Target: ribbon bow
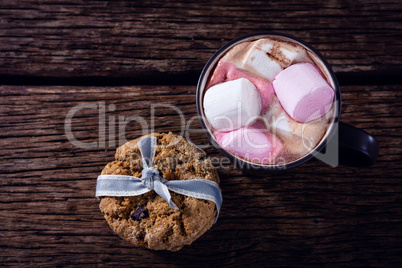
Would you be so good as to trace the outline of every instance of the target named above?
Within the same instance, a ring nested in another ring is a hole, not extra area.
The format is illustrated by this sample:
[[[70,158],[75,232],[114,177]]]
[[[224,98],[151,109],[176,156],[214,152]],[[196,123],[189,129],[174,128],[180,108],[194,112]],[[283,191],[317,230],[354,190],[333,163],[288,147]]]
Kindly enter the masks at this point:
[[[167,201],[170,206],[174,209],[179,209],[172,200],[169,190],[180,194],[197,198],[211,201],[215,203],[217,210],[217,214],[214,223],[216,222],[219,215],[220,209],[222,202],[222,195],[218,183],[203,179],[181,180],[173,180],[169,181],[161,177],[158,170],[152,167],[153,160],[155,155],[157,141],[156,137],[143,137],[138,143],[142,158],[143,168],[141,178],[123,175],[101,175],[97,177],[96,196],[136,196],[141,195],[153,190],[160,196]]]

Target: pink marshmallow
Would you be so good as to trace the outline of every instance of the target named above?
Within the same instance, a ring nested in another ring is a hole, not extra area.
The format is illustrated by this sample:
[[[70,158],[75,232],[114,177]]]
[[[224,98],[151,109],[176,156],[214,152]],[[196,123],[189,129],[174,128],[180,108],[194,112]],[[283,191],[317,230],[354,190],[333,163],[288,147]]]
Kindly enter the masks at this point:
[[[220,132],[214,133],[219,144],[226,150],[251,162],[263,164],[270,164],[277,156],[283,148],[281,141],[273,135],[267,132],[263,125],[258,122],[249,127],[243,127],[230,132]]]
[[[269,105],[272,101],[274,95],[274,91],[271,82],[263,80],[247,74],[237,68],[234,64],[227,62],[219,62],[216,67],[213,74],[207,87],[208,88],[219,83],[224,82],[235,80],[241,78],[245,78],[252,82],[260,93],[262,108],[262,112],[265,112]]]
[[[295,120],[299,122],[308,122],[317,119],[328,112],[332,105],[334,95],[334,91],[323,77],[318,69],[312,63],[298,63],[291,66],[280,72],[275,78],[273,82],[274,90],[284,110]]]

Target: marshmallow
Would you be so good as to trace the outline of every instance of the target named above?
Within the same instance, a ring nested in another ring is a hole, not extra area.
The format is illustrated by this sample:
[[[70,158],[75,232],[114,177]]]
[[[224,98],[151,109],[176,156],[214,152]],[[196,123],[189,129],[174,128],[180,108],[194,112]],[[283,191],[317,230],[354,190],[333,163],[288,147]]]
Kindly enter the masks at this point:
[[[266,164],[272,164],[272,162],[278,155],[282,149],[283,145],[279,139],[269,133],[258,122],[250,127],[244,127],[230,132],[222,133],[216,133],[215,135],[218,142],[223,148],[232,153],[251,162]]]
[[[267,39],[261,39],[253,43],[253,44],[244,55],[241,61],[237,63],[237,66],[242,69],[249,70],[270,81],[273,81],[276,75],[294,62],[305,61],[309,61],[309,58],[304,48],[300,46],[289,43],[275,41]]]
[[[293,43],[291,43],[283,42],[278,45],[279,47],[279,51],[282,53],[284,57],[280,58],[282,59],[282,67],[285,68],[291,65],[292,64],[303,62],[311,62],[311,60],[306,51],[303,47],[300,46]]]
[[[246,55],[242,63],[239,67],[243,69],[251,69],[261,76],[271,81],[272,81],[277,74],[283,69],[278,62],[272,57],[270,53],[272,52],[273,44],[267,43],[266,44],[262,43],[262,40],[259,40],[253,45]]]
[[[252,82],[256,87],[260,94],[262,107],[262,111],[266,110],[271,102],[275,94],[274,93],[273,87],[271,83],[262,79],[251,76],[240,70],[232,63],[228,62],[222,62],[220,61],[217,65],[207,87],[215,85],[219,83],[235,80],[241,78],[245,78]]]
[[[280,103],[286,112],[295,120],[299,122],[308,122],[317,119],[328,112],[332,105],[334,95],[334,91],[322,76],[319,70],[312,63],[299,63],[290,66],[278,74],[273,82],[273,86]]]
[[[329,119],[325,118],[325,116],[319,118],[313,121],[306,123],[300,123],[294,120],[285,112],[276,98],[275,98],[268,111],[263,116],[264,121],[269,132],[281,139],[287,152],[296,156],[301,157],[314,149],[314,148],[320,141],[323,137],[329,123]]]
[[[261,102],[260,95],[253,83],[243,77],[239,79],[218,84],[208,89],[205,94],[203,103],[205,116],[213,128],[219,131],[229,131],[253,124],[257,119],[261,112]]]

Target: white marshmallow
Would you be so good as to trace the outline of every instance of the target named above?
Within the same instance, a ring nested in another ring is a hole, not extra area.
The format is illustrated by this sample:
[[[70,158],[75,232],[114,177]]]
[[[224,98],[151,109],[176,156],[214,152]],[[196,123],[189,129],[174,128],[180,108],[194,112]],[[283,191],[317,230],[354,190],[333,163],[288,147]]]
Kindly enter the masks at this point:
[[[213,128],[222,132],[231,131],[244,126],[248,126],[254,123],[261,112],[261,100],[259,92],[251,81],[245,78],[241,78],[236,80],[220,83],[208,89],[205,94],[203,103],[205,116]]]
[[[269,132],[279,137],[282,141],[286,150],[292,154],[300,157],[311,151],[321,140],[329,124],[329,120],[324,116],[313,121],[305,123],[300,123],[294,120],[285,112],[276,97],[268,110],[263,116],[264,120]]]
[[[297,46],[282,42],[275,41],[267,39],[261,39],[254,42],[240,62],[237,62],[237,66],[242,69],[249,70],[253,70],[250,72],[254,72],[270,81],[273,81],[276,75],[281,71],[293,63],[303,61],[310,61],[310,60],[305,50],[301,46]]]
[[[301,62],[305,62],[310,61],[310,60],[307,54],[306,50],[302,49],[298,49],[293,47],[293,49],[292,49],[289,47],[281,47],[280,50],[286,58],[286,63],[287,67],[292,64]]]
[[[249,70],[251,69],[259,75],[271,81],[272,81],[277,74],[282,70],[282,68],[277,61],[269,56],[272,51],[273,45],[272,43],[263,42],[263,40],[258,40],[254,44],[245,55],[239,67],[242,69]]]

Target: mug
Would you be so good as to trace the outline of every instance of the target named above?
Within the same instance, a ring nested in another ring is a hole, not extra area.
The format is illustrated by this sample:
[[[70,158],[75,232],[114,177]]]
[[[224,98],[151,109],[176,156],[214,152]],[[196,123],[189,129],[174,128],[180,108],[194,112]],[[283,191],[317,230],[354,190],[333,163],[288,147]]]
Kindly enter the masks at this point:
[[[332,166],[342,165],[356,167],[363,167],[372,165],[377,158],[379,147],[378,141],[374,137],[362,130],[339,121],[341,113],[341,93],[336,76],[328,63],[319,52],[310,45],[305,42],[287,34],[271,32],[261,32],[242,36],[231,41],[218,50],[208,61],[202,71],[197,85],[196,96],[196,100],[197,110],[200,122],[210,141],[216,148],[221,153],[229,159],[234,165],[239,167],[245,171],[258,175],[265,175],[267,171],[276,171],[289,169],[298,166],[315,157],[321,160],[329,150],[333,150],[337,151],[327,158]],[[271,38],[284,40],[299,44],[306,49],[327,80],[334,90],[333,113],[332,120],[324,136],[318,144],[308,153],[297,160],[279,165],[268,165],[252,163],[244,159],[240,158],[221,147],[212,133],[204,113],[203,104],[203,97],[206,90],[206,86],[211,75],[221,57],[228,51],[236,45],[242,42],[254,41],[263,38]],[[336,159],[329,159],[336,156]]]

